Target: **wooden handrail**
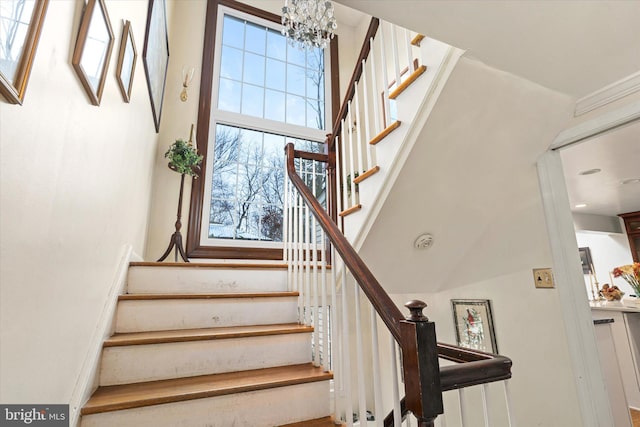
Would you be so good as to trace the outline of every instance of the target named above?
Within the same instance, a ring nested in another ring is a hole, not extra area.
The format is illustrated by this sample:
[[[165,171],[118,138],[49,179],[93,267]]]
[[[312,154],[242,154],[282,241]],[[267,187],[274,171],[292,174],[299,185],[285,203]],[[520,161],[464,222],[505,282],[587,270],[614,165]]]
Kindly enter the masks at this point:
[[[327,234],[335,248],[371,303],[397,342],[402,342],[400,322],[405,320],[405,318],[360,257],[337,226],[317,200],[311,191],[300,177],[295,169],[294,161],[296,152],[292,143],[288,143],[286,147],[287,172],[290,180],[308,205],[322,228]]]
[[[379,18],[372,18],[363,43],[356,65],[346,92],[345,97],[338,114],[336,118],[336,122],[332,134],[328,137],[329,150],[332,151],[335,145],[335,141],[342,127],[341,123],[343,119],[347,117],[348,105],[355,93],[355,85],[359,80],[363,72],[363,68],[362,61],[367,59],[370,51],[370,45],[369,40],[376,35],[379,25]]]

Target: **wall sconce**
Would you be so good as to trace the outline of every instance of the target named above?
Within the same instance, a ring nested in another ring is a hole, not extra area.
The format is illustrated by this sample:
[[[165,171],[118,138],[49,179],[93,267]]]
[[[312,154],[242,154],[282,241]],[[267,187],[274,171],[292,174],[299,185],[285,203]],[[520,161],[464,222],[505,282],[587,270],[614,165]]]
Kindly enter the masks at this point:
[[[180,94],[180,99],[182,102],[186,102],[188,98],[188,94],[187,89],[193,78],[195,70],[194,67],[188,67],[184,66],[182,70],[182,80],[183,88]]]

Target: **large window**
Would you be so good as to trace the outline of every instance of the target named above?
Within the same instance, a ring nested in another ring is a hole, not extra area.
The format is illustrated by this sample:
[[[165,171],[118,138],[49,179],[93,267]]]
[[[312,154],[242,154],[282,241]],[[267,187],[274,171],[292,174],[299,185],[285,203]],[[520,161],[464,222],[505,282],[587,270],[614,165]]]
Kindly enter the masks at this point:
[[[206,169],[201,218],[200,239],[210,245],[222,245],[238,247],[278,247],[282,239],[282,225],[284,182],[284,145],[293,141],[298,149],[322,153],[326,130],[327,89],[325,85],[327,70],[324,50],[319,49],[303,50],[290,46],[280,31],[279,24],[224,6],[219,6],[216,22],[216,41],[213,72]],[[324,170],[316,175],[317,185],[324,186]]]

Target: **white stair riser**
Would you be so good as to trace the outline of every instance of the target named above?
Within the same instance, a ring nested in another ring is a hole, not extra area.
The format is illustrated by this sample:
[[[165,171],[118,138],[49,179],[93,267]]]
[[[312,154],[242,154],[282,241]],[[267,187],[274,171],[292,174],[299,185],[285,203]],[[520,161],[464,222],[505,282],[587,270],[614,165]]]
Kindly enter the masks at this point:
[[[287,291],[286,279],[286,270],[274,269],[229,269],[198,267],[163,268],[159,267],[130,267],[128,275],[128,293],[212,293],[235,292]]]
[[[100,376],[100,386],[150,381],[238,371],[299,364],[311,362],[311,333],[297,333],[278,335],[172,343],[110,347],[103,349]]]
[[[236,326],[293,323],[297,322],[297,297],[262,297],[256,298],[177,299],[165,300],[125,300],[118,302],[115,331],[120,333],[133,332]]]
[[[257,391],[206,398],[89,415],[82,417],[81,427],[148,427],[171,426],[208,427],[266,427],[330,416],[329,380]]]

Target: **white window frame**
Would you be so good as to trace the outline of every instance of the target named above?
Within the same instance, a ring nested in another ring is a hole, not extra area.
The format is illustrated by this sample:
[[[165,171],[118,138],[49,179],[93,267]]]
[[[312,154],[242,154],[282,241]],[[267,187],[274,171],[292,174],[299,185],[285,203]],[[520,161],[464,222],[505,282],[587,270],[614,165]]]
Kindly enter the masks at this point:
[[[330,70],[331,58],[329,49],[325,49],[324,74],[325,90],[325,129],[315,129],[273,120],[249,116],[239,113],[222,110],[218,109],[218,100],[221,62],[223,21],[225,14],[279,31],[281,27],[277,23],[219,4],[216,20],[216,29],[214,55],[214,65],[212,85],[210,122],[208,139],[209,143],[207,154],[206,165],[214,165],[216,129],[218,124],[238,127],[285,136],[287,138],[303,139],[321,143],[326,140],[327,128],[331,122],[331,77]],[[247,247],[256,248],[283,248],[282,242],[213,238],[209,238],[209,229],[213,167],[206,167],[204,178],[204,189],[200,233],[200,241],[202,245],[209,246]]]

